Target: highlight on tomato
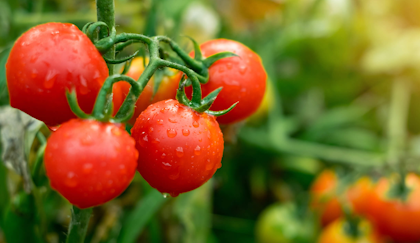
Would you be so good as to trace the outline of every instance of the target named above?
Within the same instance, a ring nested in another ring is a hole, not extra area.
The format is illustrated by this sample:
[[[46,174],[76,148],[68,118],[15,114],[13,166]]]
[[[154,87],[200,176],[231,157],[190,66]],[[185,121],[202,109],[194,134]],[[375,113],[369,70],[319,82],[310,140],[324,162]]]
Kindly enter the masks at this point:
[[[75,89],[81,109],[89,114],[92,110],[95,100],[104,81],[108,75],[107,65],[99,52],[87,36],[74,25],[61,23],[45,23],[32,28],[19,37],[12,48],[6,64],[6,74],[11,106],[20,110],[45,123],[49,126],[56,126],[75,117],[67,102],[65,94],[66,89]]]
[[[261,59],[257,54],[241,43],[232,40],[224,39],[216,39],[203,43],[200,48],[204,57],[208,57],[221,52],[231,52],[239,56],[224,58],[213,63],[208,69],[209,79],[207,83],[202,85],[202,91],[205,96],[222,86],[222,90],[212,105],[212,110],[224,110],[230,107],[234,102],[239,102],[233,110],[225,115],[216,118],[220,124],[229,124],[238,122],[245,119],[253,114],[258,108],[263,99],[266,87],[266,83],[267,75],[263,66]],[[187,90],[187,94],[191,95],[191,86]],[[195,54],[191,51],[190,56]]]
[[[420,232],[418,226],[420,223],[420,179],[418,175],[411,173],[404,178],[404,183],[402,183],[401,178],[395,175],[388,177],[381,178],[376,185],[374,189],[369,195],[367,200],[369,205],[366,211],[368,219],[373,223],[380,233],[394,241],[407,243],[420,241]]]
[[[334,171],[327,169],[320,174],[313,183],[310,190],[311,198],[311,208],[319,214],[321,223],[324,227],[343,216],[343,206],[338,198],[341,196],[352,208],[353,212],[359,215],[364,215],[368,203],[366,199],[372,189],[372,181],[367,177],[361,177],[354,183],[348,187],[343,187],[344,190],[341,195],[339,189],[339,180],[336,173]]]
[[[131,131],[132,135],[136,142],[136,148],[141,155],[138,161],[138,171],[149,184],[160,192],[176,196],[181,193],[193,190],[199,187],[211,178],[217,169],[221,167],[221,161],[223,154],[224,145],[223,136],[215,117],[204,112],[202,113],[195,111],[191,108],[182,104],[175,100],[165,100],[150,105],[137,119]]]
[[[87,120],[73,119],[62,124],[58,130],[52,134],[48,140],[45,152],[45,165],[46,173],[51,183],[51,187],[57,191],[71,203],[82,209],[100,205],[118,196],[127,188],[134,176],[137,165],[138,152],[135,147],[135,142],[125,130],[123,125],[99,122],[94,120]]]
[[[357,225],[351,225],[352,223],[346,220],[341,218],[341,219],[336,220],[327,226],[321,233],[318,239],[317,243],[386,243],[386,241],[374,230],[372,226],[368,221],[364,220],[358,222],[352,222]]]
[[[158,81],[160,82],[155,94],[154,92],[156,79],[157,75],[156,74],[152,76],[148,83],[144,88],[141,94],[136,103],[136,107],[132,119],[128,122],[132,125],[134,124],[136,119],[140,114],[143,111],[151,104],[155,103],[159,101],[170,99],[175,99],[176,94],[180,78],[182,73],[174,69],[166,68],[160,71],[164,72],[162,77],[157,77],[162,79]],[[114,86],[114,111],[117,111],[123,102],[129,91],[130,87],[129,83],[123,82],[117,82]],[[131,65],[126,75],[136,80],[140,77],[144,70],[145,61],[147,65],[148,59],[145,60],[141,57],[137,57],[132,60]]]

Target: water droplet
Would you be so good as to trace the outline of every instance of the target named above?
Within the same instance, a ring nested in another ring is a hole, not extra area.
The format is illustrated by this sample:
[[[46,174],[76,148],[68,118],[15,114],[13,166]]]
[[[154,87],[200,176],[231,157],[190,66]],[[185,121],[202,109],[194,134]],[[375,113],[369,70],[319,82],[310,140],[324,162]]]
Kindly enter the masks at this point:
[[[105,173],[105,174],[107,177],[111,175],[111,171],[109,170],[108,169]]]
[[[33,70],[32,71],[31,76],[32,78],[36,78],[38,73],[39,72],[35,69]]]
[[[197,144],[197,146],[194,150],[195,155],[200,155],[201,151],[200,145],[199,147]]]
[[[153,127],[149,127],[149,133],[151,133],[155,130],[154,129]]]
[[[242,73],[242,75],[246,73],[247,69],[247,66],[243,65],[239,67],[239,71],[241,75]]]
[[[197,121],[193,121],[193,126],[197,128],[199,127],[199,123]]]
[[[162,119],[158,119],[157,122],[157,124],[162,125],[163,124],[163,120]]]
[[[113,127],[111,130],[112,134],[116,136],[120,136],[122,133],[120,129],[116,127]]]
[[[125,165],[121,164],[119,167],[121,175],[122,174],[126,174],[127,170],[126,172],[126,168]]]
[[[197,140],[200,142],[202,142],[202,138],[201,137]]]
[[[182,134],[185,136],[189,136],[190,132],[188,129],[182,129]]]
[[[65,182],[66,186],[70,187],[74,187],[78,184],[75,178],[75,173],[73,172],[68,172],[68,174],[67,174]]]
[[[173,197],[177,197],[179,194],[180,193],[173,192],[169,194],[171,195],[169,196]]]
[[[113,183],[112,179],[111,181],[110,179],[107,184],[109,185],[107,186],[111,186]]]
[[[166,154],[164,153],[162,153],[161,157],[162,159],[166,157]]]
[[[88,146],[93,144],[93,140],[91,136],[92,135],[87,134],[87,135],[83,137],[80,141],[82,145]]]
[[[208,172],[208,170],[212,170],[214,166],[212,163],[207,163],[206,166],[206,168],[205,168]]]
[[[177,123],[177,120],[174,118],[168,118],[168,121],[172,123]]]
[[[93,165],[89,163],[85,164],[83,166],[83,172],[87,174],[88,174],[92,171]]]
[[[170,163],[162,162],[162,165],[163,169],[168,170],[172,167]]]
[[[157,144],[160,143],[160,140],[157,138],[152,141],[153,144]]]
[[[167,129],[167,136],[170,138],[174,138],[177,134],[178,133],[174,130],[176,129]]]
[[[228,62],[230,63],[227,63],[227,69],[230,70],[232,69],[232,63]]]
[[[221,66],[218,71],[219,73],[223,73],[225,70],[226,69],[222,66]]]
[[[81,85],[80,88],[80,93],[82,94],[86,94],[91,90],[88,87],[86,79],[81,75],[79,75],[79,80]]]
[[[162,195],[164,198],[168,198],[170,196],[169,193],[162,193]]]
[[[30,62],[33,63],[35,63],[37,60],[39,56],[38,55],[34,55],[30,58]]]
[[[177,173],[169,175],[169,179],[174,180],[178,179],[179,177],[179,170]]]
[[[222,164],[220,162],[216,165],[217,169],[221,168]]]
[[[50,131],[54,132],[58,130],[59,126],[47,126]]]
[[[179,158],[183,157],[184,154],[183,149],[182,147],[177,147],[176,150],[176,154]]]
[[[143,137],[143,141],[148,142],[148,135],[147,134]]]

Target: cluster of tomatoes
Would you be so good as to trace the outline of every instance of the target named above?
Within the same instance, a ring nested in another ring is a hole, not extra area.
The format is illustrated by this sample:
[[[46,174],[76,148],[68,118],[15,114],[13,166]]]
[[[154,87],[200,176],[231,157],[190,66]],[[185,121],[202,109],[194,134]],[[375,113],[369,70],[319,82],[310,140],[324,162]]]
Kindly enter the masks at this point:
[[[384,177],[374,181],[368,177],[361,177],[354,183],[344,189],[340,185],[342,181],[339,178],[336,173],[330,170],[326,170],[320,174],[312,186],[311,190],[312,200],[312,208],[319,214],[321,223],[324,229],[319,239],[319,243],[344,242],[357,242],[376,243],[389,242],[414,243],[420,241],[420,232],[418,226],[420,223],[420,176],[413,174],[409,174],[405,176],[395,175],[388,177]],[[349,218],[356,216],[363,218],[362,222],[355,226],[359,228],[359,232],[356,236],[349,234],[345,226],[349,224]],[[348,208],[351,212],[352,216],[344,213],[343,208]]]
[[[108,75],[108,66],[89,38],[74,25],[59,23],[48,23],[31,28],[19,38],[12,49],[6,65],[7,79],[11,105],[42,121],[49,127],[59,127],[48,139],[44,159],[46,172],[52,187],[73,204],[80,208],[87,208],[102,204],[116,197],[127,188],[134,176],[136,169],[149,184],[161,192],[174,196],[197,188],[211,178],[217,169],[221,167],[224,143],[219,123],[226,124],[234,123],[246,118],[256,111],[264,95],[266,82],[266,74],[259,57],[247,47],[235,41],[220,39],[210,41],[200,46],[204,56],[209,56],[219,52],[229,51],[239,56],[218,60],[208,69],[209,81],[201,86],[203,95],[207,95],[219,87],[223,88],[212,106],[212,110],[224,110],[239,101],[238,105],[230,112],[217,118],[205,112],[199,112],[174,100],[182,74],[177,70],[171,70],[172,74],[163,78],[155,94],[153,77],[144,89],[137,101],[133,117],[128,123],[133,126],[130,135],[125,129],[125,124],[77,118],[72,111],[66,98],[66,91],[71,90],[75,91],[80,109],[87,113],[92,112],[100,90]],[[116,82],[113,87],[113,115],[117,112],[130,90],[130,86],[123,82]],[[143,64],[146,60],[137,57],[132,63],[127,75],[137,80],[144,70]],[[186,87],[185,92],[191,97],[192,88]]]

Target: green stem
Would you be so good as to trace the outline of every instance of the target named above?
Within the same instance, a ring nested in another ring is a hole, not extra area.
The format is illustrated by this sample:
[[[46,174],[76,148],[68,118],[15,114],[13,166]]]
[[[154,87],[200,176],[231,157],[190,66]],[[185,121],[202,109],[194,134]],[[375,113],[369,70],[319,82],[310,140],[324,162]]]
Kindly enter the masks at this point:
[[[97,20],[106,23],[108,26],[110,31],[112,31],[115,27],[114,6],[114,0],[96,0],[97,16]],[[103,55],[108,59],[113,60],[115,59],[115,46]],[[108,34],[109,34],[105,28],[101,28],[99,35],[100,39],[108,36]],[[110,76],[114,74],[114,65],[112,64],[106,64],[108,65],[109,73]]]
[[[85,238],[89,221],[92,212],[92,208],[84,209],[80,209],[75,206],[73,206],[71,211],[72,213],[72,218],[69,227],[68,235],[67,238],[66,243],[83,243]]]
[[[392,166],[398,165],[401,160],[402,152],[405,148],[406,132],[406,128],[408,113],[410,98],[410,88],[406,80],[397,79],[393,81],[393,83],[389,115],[387,135],[388,135],[388,150],[387,157],[388,163]]]

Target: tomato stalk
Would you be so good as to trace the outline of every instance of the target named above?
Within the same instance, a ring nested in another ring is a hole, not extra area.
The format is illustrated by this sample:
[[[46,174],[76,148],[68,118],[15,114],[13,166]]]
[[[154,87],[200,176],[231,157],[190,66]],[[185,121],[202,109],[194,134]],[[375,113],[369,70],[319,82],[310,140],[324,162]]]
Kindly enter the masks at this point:
[[[98,21],[102,21],[103,22],[108,26],[109,30],[111,30],[115,29],[114,3],[114,0],[96,0],[97,17]],[[115,47],[111,46],[109,50],[104,54],[104,57],[110,60],[114,60],[115,58]],[[107,29],[101,28],[99,32],[99,39],[104,38],[108,36],[109,34]],[[109,75],[113,75],[114,73],[114,65],[109,63],[107,64],[109,71]]]
[[[73,206],[71,211],[72,213],[72,218],[69,226],[69,230],[68,235],[66,241],[66,243],[83,243],[84,241],[87,230],[87,228],[92,211],[92,208],[82,209],[80,209],[75,206]]]

